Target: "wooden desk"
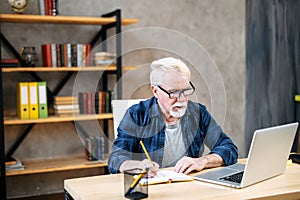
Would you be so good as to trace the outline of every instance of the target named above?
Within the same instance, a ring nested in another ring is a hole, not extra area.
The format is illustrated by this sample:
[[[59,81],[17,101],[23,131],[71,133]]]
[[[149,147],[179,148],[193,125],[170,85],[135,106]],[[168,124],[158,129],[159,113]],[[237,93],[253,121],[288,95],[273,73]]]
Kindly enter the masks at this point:
[[[167,184],[149,185],[149,195],[148,199],[155,200],[157,199],[162,200],[177,200],[213,199],[268,199],[283,199],[287,200],[292,199],[300,199],[300,165],[296,164],[292,164],[291,166],[287,166],[286,170],[284,174],[242,189],[235,189],[194,180],[190,182],[182,182]],[[69,195],[69,199],[82,200],[94,200],[105,199],[114,200],[127,199],[124,197],[123,180],[123,174],[115,174],[111,175],[106,175],[73,179],[65,180],[64,184],[65,192]]]

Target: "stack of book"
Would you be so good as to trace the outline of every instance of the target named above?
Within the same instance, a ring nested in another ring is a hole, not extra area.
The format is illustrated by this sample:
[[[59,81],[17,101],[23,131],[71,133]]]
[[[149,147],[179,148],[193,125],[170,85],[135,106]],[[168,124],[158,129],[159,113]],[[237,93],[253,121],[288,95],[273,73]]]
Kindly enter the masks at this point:
[[[13,158],[10,160],[5,162],[6,171],[10,171],[23,170],[24,168],[24,166],[20,160]]]
[[[79,114],[78,96],[55,96],[54,98],[54,102],[53,107],[55,115],[62,116],[62,115],[66,115]]]
[[[67,43],[69,44],[44,44],[41,46],[42,52],[42,62],[44,67],[81,67],[90,66],[90,61],[91,45],[89,44],[73,44]]]
[[[8,58],[4,59],[1,59],[1,66],[4,67],[19,67],[19,63],[18,59],[13,59]]]
[[[110,91],[100,91],[98,92],[79,92],[78,97],[80,114],[95,114],[106,113],[110,113],[112,112],[111,105],[112,92]]]
[[[96,52],[94,55],[94,62],[96,66],[107,65],[111,64],[115,64],[116,62],[116,55],[115,53],[107,52]]]

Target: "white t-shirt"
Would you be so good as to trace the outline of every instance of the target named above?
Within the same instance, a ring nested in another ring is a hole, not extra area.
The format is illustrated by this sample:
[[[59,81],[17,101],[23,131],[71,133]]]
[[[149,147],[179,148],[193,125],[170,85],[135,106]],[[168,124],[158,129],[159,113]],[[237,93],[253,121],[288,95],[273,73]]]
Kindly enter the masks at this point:
[[[182,134],[180,120],[177,123],[173,124],[166,124],[165,133],[165,142],[163,159],[162,163],[162,167],[174,167],[177,161],[183,157],[186,153],[186,151],[182,136]]]

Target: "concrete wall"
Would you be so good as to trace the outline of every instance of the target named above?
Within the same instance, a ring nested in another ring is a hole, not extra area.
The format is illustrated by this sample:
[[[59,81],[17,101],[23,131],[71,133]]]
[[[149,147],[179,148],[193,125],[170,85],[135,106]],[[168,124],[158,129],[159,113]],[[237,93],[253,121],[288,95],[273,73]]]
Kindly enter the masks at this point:
[[[73,15],[96,16],[121,8],[123,17],[138,18],[139,22],[133,25],[123,27],[123,64],[139,66],[139,70],[124,73],[123,82],[123,98],[143,98],[151,96],[149,88],[149,72],[148,67],[150,62],[164,56],[173,56],[183,59],[192,69],[192,81],[196,87],[196,94],[191,98],[206,105],[216,119],[223,127],[225,131],[232,138],[239,148],[240,158],[245,156],[244,142],[245,94],[245,1],[237,0],[188,0],[184,1],[174,0],[161,1],[157,0],[148,1],[144,0],[137,1],[95,0],[65,0],[60,2],[59,7],[60,15]],[[41,63],[40,48],[41,43],[88,43],[93,36],[99,29],[99,27],[91,26],[24,24],[14,24],[2,23],[1,28],[3,33],[12,43],[18,49],[24,46],[36,46],[39,57],[39,63]],[[72,154],[81,154],[83,148],[76,131],[70,123],[59,123],[55,124],[42,124],[35,127],[14,155],[22,159],[27,158],[55,157]],[[16,73],[14,74],[4,74],[5,83],[8,87],[4,91],[5,114],[14,113],[15,98],[13,93],[9,92],[15,90],[15,81],[25,80],[32,77],[22,74]],[[90,74],[84,78],[74,77],[63,90],[60,94],[71,94],[76,80],[82,86],[95,87],[90,81]],[[19,133],[23,126],[6,127],[6,146],[10,145]],[[39,75],[46,79],[50,88],[54,88],[62,76],[60,73],[43,74]],[[31,1],[24,13],[27,14],[38,14],[38,7],[35,1]],[[5,0],[1,0],[0,13],[11,13],[11,10]],[[39,191],[22,191],[23,195],[39,194]],[[12,188],[8,188],[10,196],[18,196]],[[58,192],[57,187],[49,187],[48,192]],[[107,43],[114,44],[114,38],[110,38]],[[110,89],[114,89],[113,79],[111,79]],[[4,57],[9,57],[6,51],[2,51]],[[92,126],[100,127],[97,123]]]

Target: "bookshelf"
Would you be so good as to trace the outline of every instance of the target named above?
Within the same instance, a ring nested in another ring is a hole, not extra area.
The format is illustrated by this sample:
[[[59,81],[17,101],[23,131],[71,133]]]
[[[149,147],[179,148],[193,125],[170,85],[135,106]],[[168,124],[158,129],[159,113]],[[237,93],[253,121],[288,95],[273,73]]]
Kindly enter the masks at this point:
[[[23,67],[9,68],[3,68],[0,62],[0,94],[1,98],[0,103],[0,147],[1,154],[0,171],[1,169],[0,183],[1,187],[0,192],[0,199],[6,199],[6,176],[28,175],[42,173],[94,168],[107,168],[106,162],[99,162],[89,161],[84,157],[78,157],[58,158],[28,161],[22,159],[22,163],[26,166],[24,170],[12,171],[5,171],[5,160],[10,157],[19,146],[35,124],[54,123],[61,123],[78,121],[99,120],[106,122],[113,118],[112,113],[90,114],[79,114],[67,116],[59,116],[51,115],[47,118],[21,120],[16,116],[4,116],[3,99],[3,87],[7,87],[2,79],[4,73],[29,73],[37,81],[42,81],[37,73],[49,73],[56,72],[69,73],[59,85],[60,90],[65,85],[71,74],[83,71],[88,72],[102,71],[111,74],[116,74],[117,83],[122,75],[122,71],[132,70],[136,68],[135,66],[122,66],[121,43],[121,26],[126,25],[130,25],[138,22],[138,19],[132,18],[121,18],[121,10],[116,10],[110,13],[105,14],[100,17],[78,16],[48,16],[20,14],[0,14],[0,23],[32,23],[57,24],[90,25],[100,26],[101,28],[97,34],[91,39],[90,43],[92,47],[96,44],[98,40],[105,41],[107,38],[106,33],[108,29],[115,28],[116,32],[116,50],[117,60],[115,65],[103,66],[67,67],[56,68],[36,66],[38,67],[26,67],[25,63],[20,56],[18,52],[2,33],[0,28],[0,36],[1,48],[7,47],[14,57],[18,59]],[[7,153],[5,152],[4,139],[5,135],[4,126],[11,126],[14,125],[22,125],[27,126],[26,130],[17,140]],[[117,98],[121,98],[122,84],[118,84],[117,93]],[[52,95],[60,91],[56,88]],[[103,87],[107,87],[107,83],[103,83]],[[108,129],[107,128],[104,122],[104,130]],[[103,80],[108,81],[107,78]],[[1,52],[0,55],[1,60]]]

